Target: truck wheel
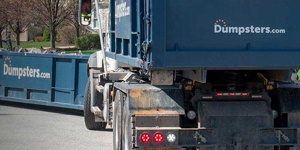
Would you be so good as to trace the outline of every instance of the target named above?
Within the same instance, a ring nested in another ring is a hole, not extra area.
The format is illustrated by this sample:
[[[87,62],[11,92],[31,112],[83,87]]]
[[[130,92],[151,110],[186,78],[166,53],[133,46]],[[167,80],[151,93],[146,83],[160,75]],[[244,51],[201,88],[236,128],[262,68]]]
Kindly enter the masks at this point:
[[[132,150],[134,148],[133,141],[133,136],[132,138],[133,133],[133,129],[134,129],[132,117],[129,110],[129,104],[128,102],[124,102],[123,119],[123,136],[122,140],[123,140],[122,142],[123,148],[121,149],[126,150]]]
[[[122,150],[122,123],[123,105],[124,95],[121,91],[117,90],[116,93],[114,102],[113,111],[113,149],[116,150]]]
[[[93,113],[91,111],[91,95],[90,90],[91,92],[90,85],[90,80],[88,80],[86,87],[86,89],[84,99],[84,117],[86,128],[90,130],[101,130],[105,129],[107,123],[105,122],[95,122],[95,117]],[[96,99],[101,102],[103,101],[103,97],[96,95]],[[96,92],[95,94],[97,94]]]

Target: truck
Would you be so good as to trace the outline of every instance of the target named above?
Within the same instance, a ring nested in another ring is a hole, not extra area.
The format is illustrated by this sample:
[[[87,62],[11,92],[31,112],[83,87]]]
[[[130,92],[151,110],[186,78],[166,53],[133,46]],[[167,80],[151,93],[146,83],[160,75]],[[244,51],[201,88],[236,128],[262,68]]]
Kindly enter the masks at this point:
[[[300,1],[294,0],[267,0],[261,1],[239,0],[216,0],[212,1],[198,0],[108,0],[108,23],[104,25],[100,21],[101,15],[98,10],[101,3],[97,0],[79,0],[79,18],[82,24],[87,25],[94,20],[91,16],[95,11],[98,22],[101,50],[90,56],[87,65],[88,80],[85,93],[84,112],[85,123],[87,128],[93,130],[102,130],[109,126],[113,127],[113,150],[145,149],[174,150],[211,150],[300,150],[300,93],[296,70],[300,68],[300,44],[299,40],[300,30],[299,11]],[[107,26],[109,30],[104,33],[100,27]]]

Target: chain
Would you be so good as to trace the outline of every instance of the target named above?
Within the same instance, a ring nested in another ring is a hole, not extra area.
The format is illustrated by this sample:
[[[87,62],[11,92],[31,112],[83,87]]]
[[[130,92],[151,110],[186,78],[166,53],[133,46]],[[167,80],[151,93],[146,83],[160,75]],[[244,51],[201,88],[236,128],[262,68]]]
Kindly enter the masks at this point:
[[[148,76],[149,74],[150,76],[150,71],[146,69],[145,68],[145,64],[148,64],[147,59],[148,55],[150,52],[151,48],[151,44],[150,43],[146,43],[148,44],[144,44],[146,45],[146,49],[142,59],[141,67],[142,73]]]

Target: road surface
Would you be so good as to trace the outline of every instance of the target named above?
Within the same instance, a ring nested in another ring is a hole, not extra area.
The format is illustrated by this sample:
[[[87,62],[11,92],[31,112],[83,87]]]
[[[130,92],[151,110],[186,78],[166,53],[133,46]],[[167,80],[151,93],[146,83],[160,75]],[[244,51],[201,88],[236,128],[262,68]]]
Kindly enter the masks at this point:
[[[90,131],[85,128],[82,112],[67,112],[63,109],[55,109],[47,107],[43,107],[30,105],[23,105],[12,103],[8,103],[0,101],[0,150],[20,150],[24,149],[37,150],[112,150],[112,130],[100,131]]]

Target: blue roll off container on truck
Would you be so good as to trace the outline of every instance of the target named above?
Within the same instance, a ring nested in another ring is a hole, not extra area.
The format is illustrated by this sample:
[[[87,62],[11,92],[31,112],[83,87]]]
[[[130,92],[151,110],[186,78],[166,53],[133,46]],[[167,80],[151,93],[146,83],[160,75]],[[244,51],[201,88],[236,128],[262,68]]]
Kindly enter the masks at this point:
[[[3,51],[0,54],[0,100],[5,101],[25,103],[42,105],[81,110],[83,110],[84,97],[86,81],[87,81],[86,66],[89,56],[85,55],[78,55],[46,54],[20,53]]]

